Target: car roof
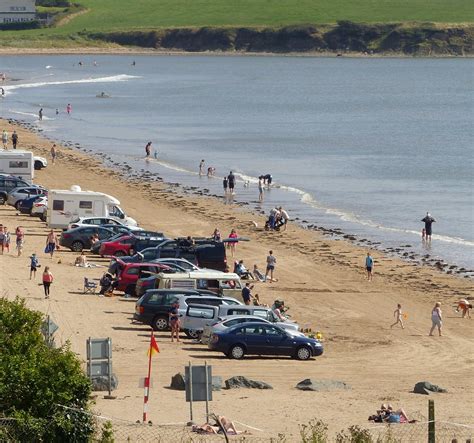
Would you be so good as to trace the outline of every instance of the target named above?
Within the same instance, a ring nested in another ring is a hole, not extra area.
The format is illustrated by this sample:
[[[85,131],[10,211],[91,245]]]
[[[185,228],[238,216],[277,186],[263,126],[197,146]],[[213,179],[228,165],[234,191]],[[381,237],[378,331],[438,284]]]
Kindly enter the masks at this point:
[[[229,316],[222,316],[224,317],[219,316],[220,321],[223,322],[230,320],[239,319],[248,319],[248,323],[257,322],[261,322],[269,324],[274,324],[269,321],[265,319],[252,315],[231,315]]]
[[[164,269],[168,270],[172,269],[168,266],[163,264],[146,262],[124,262],[118,258],[116,256],[116,261],[126,266],[126,267],[139,266],[137,267],[144,266],[157,266]]]

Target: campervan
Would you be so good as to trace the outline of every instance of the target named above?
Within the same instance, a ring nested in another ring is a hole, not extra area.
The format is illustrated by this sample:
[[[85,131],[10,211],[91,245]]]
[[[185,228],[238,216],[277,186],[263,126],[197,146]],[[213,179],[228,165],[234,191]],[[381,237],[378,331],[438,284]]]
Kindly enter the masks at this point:
[[[57,228],[66,229],[71,222],[80,217],[105,217],[114,218],[124,224],[131,226],[137,226],[137,222],[133,219],[127,216],[120,207],[120,202],[112,196],[103,193],[90,191],[83,191],[79,186],[75,185],[69,190],[50,190],[48,196],[47,224],[51,228]]]
[[[28,182],[31,183],[34,177],[34,157],[32,152],[16,150],[12,151],[8,151],[0,151],[0,173],[5,174],[9,174],[16,177],[19,177]]]

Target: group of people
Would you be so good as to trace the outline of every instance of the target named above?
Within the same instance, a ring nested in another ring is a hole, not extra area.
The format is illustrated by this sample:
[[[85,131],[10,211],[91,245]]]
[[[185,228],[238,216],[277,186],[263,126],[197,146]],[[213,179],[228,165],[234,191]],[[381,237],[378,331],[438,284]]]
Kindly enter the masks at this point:
[[[287,224],[290,219],[288,212],[281,206],[275,207],[270,210],[269,216],[267,221],[265,225],[265,230],[275,230],[277,231],[282,230],[286,230]]]
[[[2,140],[3,148],[8,151],[8,142],[9,136],[8,132],[4,129],[2,132]],[[16,150],[18,142],[19,139],[16,130],[14,130],[11,136],[12,148]]]
[[[44,114],[44,109],[41,107],[38,112],[38,118],[41,122],[43,120]],[[72,111],[72,106],[69,102],[66,107],[66,113],[69,115],[71,115]],[[54,114],[59,115],[59,110],[57,107]]]
[[[7,227],[0,225],[0,252],[2,255],[6,252],[9,253],[10,251],[11,235]],[[16,241],[16,245],[17,253],[18,257],[21,256],[23,250],[24,240],[25,235],[23,229],[19,225],[15,231]]]
[[[376,414],[369,416],[368,420],[373,421],[377,423],[415,423],[417,420],[409,420],[409,419],[406,413],[402,408],[395,410],[393,408],[390,404],[382,404],[380,409],[376,411]]]

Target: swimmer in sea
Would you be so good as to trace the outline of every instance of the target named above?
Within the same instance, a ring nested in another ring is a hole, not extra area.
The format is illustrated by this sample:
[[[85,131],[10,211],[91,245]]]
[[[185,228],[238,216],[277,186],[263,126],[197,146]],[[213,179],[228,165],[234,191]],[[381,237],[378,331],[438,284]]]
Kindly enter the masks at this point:
[[[150,140],[150,143],[149,141],[145,147],[146,157],[150,157],[151,153],[151,147],[152,143]]]
[[[199,165],[199,175],[203,175],[204,171],[204,167],[205,161],[206,160],[202,159]]]

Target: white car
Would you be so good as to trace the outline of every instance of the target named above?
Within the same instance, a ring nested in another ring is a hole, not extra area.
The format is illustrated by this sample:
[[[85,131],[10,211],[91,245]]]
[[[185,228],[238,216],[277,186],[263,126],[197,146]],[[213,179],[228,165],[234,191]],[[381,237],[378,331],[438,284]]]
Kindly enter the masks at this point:
[[[71,222],[68,226],[68,230],[81,226],[88,225],[97,225],[95,226],[115,224],[128,227],[132,231],[141,231],[144,229],[137,226],[129,225],[125,223],[121,220],[117,218],[113,217],[78,217]]]
[[[39,217],[42,221],[46,221],[46,216],[48,204],[48,198],[45,196],[38,198],[33,204],[30,215],[33,217]]]
[[[48,163],[46,159],[44,157],[34,156],[34,169],[36,170],[40,170],[46,167],[47,167]]]

